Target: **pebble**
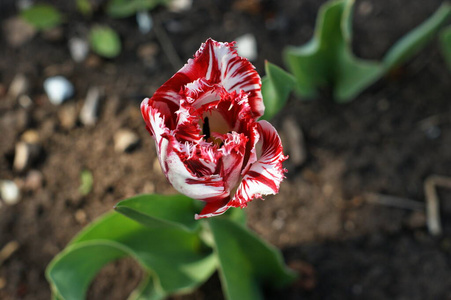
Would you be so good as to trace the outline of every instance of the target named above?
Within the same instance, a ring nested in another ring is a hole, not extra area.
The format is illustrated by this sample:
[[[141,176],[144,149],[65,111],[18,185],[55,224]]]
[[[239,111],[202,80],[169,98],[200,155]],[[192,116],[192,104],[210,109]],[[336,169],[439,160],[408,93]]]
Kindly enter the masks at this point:
[[[55,105],[59,105],[74,95],[74,88],[71,82],[66,79],[65,77],[61,76],[55,76],[47,78],[44,82],[44,89],[51,103]]]
[[[34,144],[38,144],[40,139],[39,137],[39,133],[35,130],[30,129],[30,130],[25,131],[21,136],[21,140],[27,143]]]
[[[239,55],[246,58],[251,61],[252,61],[256,60],[258,55],[257,50],[257,43],[256,39],[254,35],[249,33],[236,38],[236,43],[237,51]]]
[[[422,211],[415,211],[411,213],[407,220],[407,226],[412,229],[416,229],[425,227],[426,225],[426,216],[424,212]]]
[[[15,150],[14,162],[13,163],[13,168],[19,172],[24,170],[30,166],[36,159],[39,155],[40,149],[38,145],[36,144],[32,144],[22,141],[18,141],[20,142],[16,143]]]
[[[151,15],[146,11],[138,11],[136,15],[136,19],[139,29],[142,34],[146,34],[146,33],[150,32],[153,26],[153,21]]]
[[[34,37],[37,32],[35,28],[19,17],[14,17],[4,21],[3,26],[5,36],[8,43],[12,48],[17,48],[23,45]]]
[[[286,143],[288,151],[290,158],[290,162],[296,166],[300,166],[303,162],[304,163],[307,157],[304,138],[301,128],[297,124],[295,120],[291,117],[287,117],[284,121],[282,125],[284,133],[286,137]]]
[[[115,151],[120,152],[128,152],[132,150],[139,144],[140,140],[139,136],[135,133],[133,131],[126,129],[121,129],[115,134],[114,139],[114,143]]]
[[[11,98],[16,99],[20,96],[23,95],[27,93],[29,89],[29,82],[25,75],[23,74],[17,74],[12,81],[10,85],[8,90],[8,94]]]
[[[26,109],[32,106],[33,105],[33,101],[31,99],[28,95],[22,95],[18,97],[18,101],[21,106]]]
[[[16,5],[16,6],[19,11],[24,10],[30,8],[33,4],[34,1],[32,0],[17,0]]]
[[[89,52],[89,45],[87,41],[81,38],[75,37],[74,37],[69,40],[68,45],[72,59],[76,62],[78,63],[83,62],[86,58]]]
[[[92,126],[96,124],[97,120],[97,114],[101,93],[100,89],[97,87],[92,87],[88,90],[87,95],[84,104],[80,112],[79,118],[80,118],[81,123],[87,126]]]
[[[64,33],[63,28],[58,26],[53,28],[47,29],[42,32],[42,37],[46,40],[52,42],[56,42],[61,41],[64,37]]]
[[[17,185],[13,181],[9,180],[3,180],[1,181],[0,182],[0,196],[3,200],[5,204],[9,205],[13,205],[19,202],[20,198],[20,191]]]
[[[154,60],[159,51],[159,47],[156,43],[152,43],[151,41],[151,43],[147,43],[143,45],[140,46],[137,51],[138,57],[139,57],[145,62],[149,62]]]
[[[168,3],[168,10],[174,12],[178,13],[183,12],[189,10],[192,6],[192,0],[173,0]]]
[[[77,120],[77,108],[75,104],[73,103],[68,103],[64,105],[63,105],[59,111],[58,109],[58,118],[60,122],[60,125],[65,129],[71,129],[75,127]]]
[[[87,220],[87,215],[85,211],[81,209],[78,209],[75,213],[75,218],[78,223],[82,225],[86,224]]]
[[[24,184],[24,188],[26,188],[28,190],[39,190],[43,185],[44,179],[43,175],[40,171],[36,170],[32,170],[30,171],[29,171],[25,179]]]

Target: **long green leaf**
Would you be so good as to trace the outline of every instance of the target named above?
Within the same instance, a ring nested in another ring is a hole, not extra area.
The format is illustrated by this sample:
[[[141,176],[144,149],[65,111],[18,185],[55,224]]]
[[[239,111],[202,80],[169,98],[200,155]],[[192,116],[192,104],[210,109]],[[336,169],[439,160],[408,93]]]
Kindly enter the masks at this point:
[[[269,120],[282,109],[285,105],[290,93],[295,85],[295,79],[293,76],[277,66],[266,61],[265,66],[266,76],[262,80],[262,94],[265,106],[265,112],[262,119]]]
[[[447,64],[449,70],[451,71],[451,26],[447,26],[449,27],[444,28],[441,33],[440,36],[440,44],[443,56]]]
[[[214,271],[216,267],[216,258],[206,247],[197,235],[178,228],[149,228],[117,213],[109,213],[102,217],[84,230],[70,242],[67,248],[52,261],[47,270],[47,277],[51,284],[54,291],[64,299],[82,299],[89,283],[102,266],[111,261],[126,256],[132,256],[150,274],[155,281],[154,286],[144,285],[141,293],[158,295],[190,290],[196,287],[206,280]]]
[[[152,194],[150,195],[139,195],[119,202],[115,207],[116,211],[144,225],[152,227],[157,227],[178,226],[190,231],[194,231],[198,228],[199,222],[194,219],[194,215],[200,211],[200,202],[182,195],[166,195]]]
[[[451,4],[447,2],[444,2],[435,13],[420,25],[403,37],[390,48],[383,60],[384,65],[386,70],[393,69],[409,59],[425,46],[426,43],[431,40],[438,30],[449,18],[451,14]]]
[[[263,299],[261,285],[276,287],[282,287],[290,283],[296,278],[293,272],[285,268],[281,254],[273,247],[267,244],[241,225],[226,218],[217,217],[208,220],[215,244],[215,250],[218,256],[220,273],[223,290],[228,300],[252,300]]]

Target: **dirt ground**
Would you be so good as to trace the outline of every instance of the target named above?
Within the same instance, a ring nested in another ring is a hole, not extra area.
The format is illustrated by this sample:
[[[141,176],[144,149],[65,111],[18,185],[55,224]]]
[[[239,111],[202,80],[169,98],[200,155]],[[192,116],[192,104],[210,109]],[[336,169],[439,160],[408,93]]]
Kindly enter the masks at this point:
[[[284,110],[272,121],[286,139],[285,120],[295,120],[303,132],[306,161],[299,165],[287,161],[288,174],[278,195],[266,197],[264,202],[255,199],[247,209],[249,226],[265,239],[282,250],[286,261],[302,273],[302,281],[282,291],[267,291],[267,299],[451,299],[451,190],[439,189],[444,234],[433,238],[425,226],[425,211],[396,207],[379,203],[389,196],[410,199],[420,206],[425,202],[424,181],[430,175],[451,176],[451,77],[435,41],[405,66],[376,83],[349,104],[339,105],[332,102],[327,90],[315,101],[301,101],[293,95]],[[110,209],[121,199],[141,193],[174,193],[156,164],[154,143],[146,131],[139,110],[139,103],[145,96],[149,96],[176,71],[165,51],[167,45],[152,31],[146,34],[139,33],[134,18],[115,20],[101,14],[88,18],[81,16],[74,8],[75,2],[50,1],[67,15],[67,23],[50,33],[39,33],[18,47],[8,42],[6,22],[16,15],[10,1],[3,1],[1,10],[0,61],[0,180],[14,180],[21,189],[21,200],[13,206],[0,201],[0,249],[13,240],[19,247],[0,266],[0,299],[50,299],[50,290],[44,276],[44,269],[50,261],[83,226]],[[169,41],[182,61],[186,61],[209,36],[220,41],[230,41],[246,33],[255,34],[260,55],[254,63],[259,73],[264,75],[264,59],[283,66],[281,52],[285,46],[304,44],[312,35],[318,8],[324,1],[307,0],[261,1],[216,1],[198,0],[186,13],[176,13],[160,8],[152,12],[156,26],[168,34]],[[357,0],[355,8],[353,49],[359,57],[379,60],[395,41],[434,12],[442,1],[374,0]],[[124,51],[115,59],[102,59],[91,53],[84,62],[74,63],[68,50],[68,39],[86,33],[90,25],[99,23],[111,25],[121,36]],[[106,266],[89,290],[89,299],[124,299],[140,280],[141,272],[137,264],[129,259]],[[43,81],[51,75],[64,75],[75,85],[75,97],[58,106],[51,104],[43,89]],[[25,170],[13,169],[16,145],[30,129],[34,132],[40,149],[35,160]],[[104,91],[96,126],[84,126],[77,118],[89,88],[98,86]],[[221,299],[219,279],[216,275],[197,291],[173,299]],[[140,144],[129,152],[114,151],[114,137],[119,129],[129,129],[139,136]],[[11,84],[17,74],[24,74],[29,81],[27,94],[32,101],[28,106],[7,94]],[[79,192],[80,174],[84,169],[92,172],[94,183],[92,191],[84,196]]]

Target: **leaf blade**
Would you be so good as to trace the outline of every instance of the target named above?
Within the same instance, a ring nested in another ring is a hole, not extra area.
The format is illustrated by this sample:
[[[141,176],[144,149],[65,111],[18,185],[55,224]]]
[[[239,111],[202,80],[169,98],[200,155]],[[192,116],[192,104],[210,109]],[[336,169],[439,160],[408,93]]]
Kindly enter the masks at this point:
[[[444,24],[451,14],[451,4],[445,2],[438,8],[436,12],[421,24],[404,36],[391,47],[383,58],[383,63],[387,71],[388,71],[398,66],[409,59],[425,46],[428,41],[432,39],[435,34],[442,24]]]
[[[272,285],[275,287],[281,287],[291,282],[296,278],[293,272],[285,268],[281,255],[275,248],[265,243],[254,234],[244,228],[243,226],[225,218],[218,217],[208,221],[212,232],[215,245],[215,250],[218,256],[221,281],[226,298],[230,300],[235,299],[251,300],[258,299],[263,299],[263,295],[259,285],[264,283]]]
[[[150,195],[141,195],[123,200],[115,206],[115,210],[124,215],[129,217],[146,226],[159,226],[178,226],[192,232],[198,228],[199,222],[194,219],[194,214],[198,212],[199,210],[198,202],[190,198],[183,195],[166,195],[152,194]]]

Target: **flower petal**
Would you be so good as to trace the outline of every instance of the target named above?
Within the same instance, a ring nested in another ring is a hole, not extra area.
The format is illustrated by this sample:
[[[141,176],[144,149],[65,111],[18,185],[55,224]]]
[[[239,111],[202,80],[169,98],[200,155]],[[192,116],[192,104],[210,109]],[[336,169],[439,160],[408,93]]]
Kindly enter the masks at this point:
[[[228,203],[230,198],[226,197],[224,199],[212,202],[207,202],[200,214],[195,214],[195,219],[197,220],[199,219],[212,217],[220,215],[226,212],[231,206],[226,204]]]
[[[275,194],[278,192],[280,183],[283,180],[285,171],[282,167],[282,162],[288,158],[283,155],[283,150],[280,138],[275,129],[271,124],[265,121],[259,121],[259,131],[261,138],[256,147],[257,155],[257,161],[252,164],[245,174],[233,198],[228,205],[236,207],[246,207],[248,202],[255,198],[261,198],[262,195]]]
[[[195,54],[194,59],[189,59],[187,63],[172,77],[156,91],[152,99],[166,103],[177,103],[177,96],[181,88],[188,84],[189,89],[194,89],[192,83],[201,78],[205,78],[210,84],[221,84],[229,93],[234,91],[238,93],[242,90],[249,94],[249,103],[251,107],[252,113],[255,119],[263,115],[264,111],[264,106],[261,91],[261,80],[253,65],[247,59],[240,57],[234,47],[236,43],[223,43],[208,39]]]

